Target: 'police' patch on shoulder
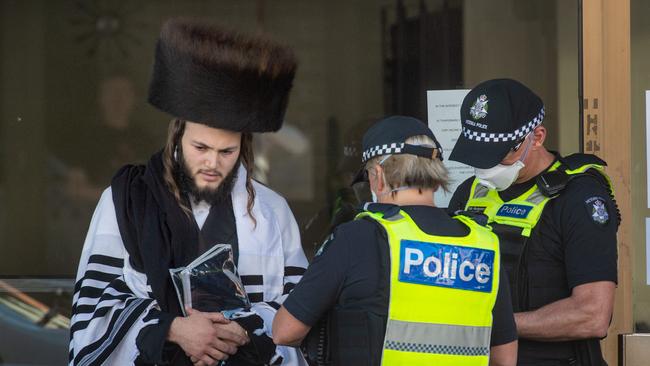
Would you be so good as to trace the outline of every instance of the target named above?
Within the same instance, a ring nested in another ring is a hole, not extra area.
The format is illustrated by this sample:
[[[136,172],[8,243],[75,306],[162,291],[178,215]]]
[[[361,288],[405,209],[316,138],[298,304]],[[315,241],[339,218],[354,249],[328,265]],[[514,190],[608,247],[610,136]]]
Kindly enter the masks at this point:
[[[605,199],[599,196],[594,196],[587,199],[585,203],[587,210],[590,215],[591,219],[596,223],[600,225],[606,225],[609,221],[609,214],[607,208]]]
[[[318,250],[315,254],[315,257],[319,256],[326,250],[327,246],[331,243],[334,238],[334,234],[332,233],[325,239]]]

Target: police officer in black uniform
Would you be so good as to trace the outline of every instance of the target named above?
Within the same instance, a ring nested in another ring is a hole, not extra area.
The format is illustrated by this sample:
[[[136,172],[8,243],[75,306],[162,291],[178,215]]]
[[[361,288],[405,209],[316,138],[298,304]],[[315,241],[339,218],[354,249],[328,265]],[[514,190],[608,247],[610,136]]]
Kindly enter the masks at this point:
[[[519,339],[518,365],[604,365],[598,340],[606,336],[612,314],[617,276],[617,243],[616,234],[620,219],[609,179],[603,169],[605,162],[593,155],[575,154],[564,157],[543,147],[547,133],[543,125],[544,107],[540,98],[519,82],[507,79],[485,81],[472,89],[463,101],[461,109],[462,133],[449,158],[474,167],[476,175],[460,185],[451,200],[448,211],[467,210],[487,214],[492,229],[500,238],[503,264],[508,273]]]
[[[350,365],[380,365],[388,313],[390,281],[390,252],[386,230],[374,220],[365,218],[352,221],[338,226],[320,248],[302,279],[292,291],[277,314],[273,326],[273,339],[278,344],[299,345],[309,332],[305,344],[313,364]],[[465,237],[470,231],[467,225],[449,216],[444,209],[435,207],[432,193],[439,188],[447,189],[447,172],[442,163],[442,150],[427,126],[418,120],[410,117],[394,116],[381,120],[368,130],[363,138],[364,166],[361,171],[370,182],[375,203],[365,205],[368,213],[379,213],[385,217],[393,217],[403,210],[425,234],[448,237]],[[490,342],[490,363],[496,365],[514,365],[516,358],[516,332],[505,272],[502,276],[492,311],[493,323]],[[441,311],[432,300],[430,307],[432,312]],[[405,144],[401,149],[391,148]]]

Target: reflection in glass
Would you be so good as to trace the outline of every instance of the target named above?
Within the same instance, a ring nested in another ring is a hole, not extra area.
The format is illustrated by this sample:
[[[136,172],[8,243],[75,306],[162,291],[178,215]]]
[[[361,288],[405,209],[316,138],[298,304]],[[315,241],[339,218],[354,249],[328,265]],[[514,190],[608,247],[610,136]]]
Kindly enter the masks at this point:
[[[68,330],[70,323],[69,315],[70,287],[70,281],[24,280],[0,280],[0,328],[3,332],[0,336],[0,363],[17,364],[54,364],[63,365],[67,362]],[[48,288],[57,288],[58,295],[41,291]],[[19,289],[19,287],[37,292],[28,293]],[[28,352],[27,350],[38,350],[38,352]],[[49,307],[46,302],[50,303]]]
[[[305,2],[300,0],[266,1],[100,1],[94,2],[33,0],[24,2],[0,2],[0,53],[4,55],[0,70],[3,77],[0,99],[0,276],[73,278],[88,225],[100,192],[110,184],[111,177],[122,164],[142,162],[162,146],[170,117],[146,105],[146,87],[159,26],[170,15],[201,15],[245,31],[258,30],[268,32],[295,48],[300,64],[283,130],[256,138],[257,178],[287,198],[298,222],[306,254],[313,254],[334,226],[353,218],[358,204],[371,198],[366,185],[348,186],[360,166],[361,135],[376,120],[389,113],[411,114],[426,120],[426,90],[467,88],[486,78],[513,77],[534,88],[548,104],[547,126],[550,136],[559,136],[550,146],[561,151],[577,151],[577,112],[577,2],[560,0],[491,0],[487,1],[453,0],[377,0]],[[67,350],[66,318],[69,313],[71,285],[63,287],[50,283],[37,292],[9,283],[19,291],[0,290],[0,319],[45,334],[57,332],[63,351]],[[1,348],[0,359],[8,362],[7,352]],[[22,295],[38,300],[37,305]]]

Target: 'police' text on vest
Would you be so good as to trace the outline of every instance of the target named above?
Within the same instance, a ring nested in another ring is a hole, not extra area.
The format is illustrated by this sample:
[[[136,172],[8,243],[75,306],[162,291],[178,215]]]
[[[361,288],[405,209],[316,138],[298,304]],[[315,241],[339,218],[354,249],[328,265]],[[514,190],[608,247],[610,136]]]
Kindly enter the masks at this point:
[[[466,290],[486,292],[491,291],[494,260],[494,251],[468,247],[408,240],[401,240],[399,281],[432,286],[438,286]]]

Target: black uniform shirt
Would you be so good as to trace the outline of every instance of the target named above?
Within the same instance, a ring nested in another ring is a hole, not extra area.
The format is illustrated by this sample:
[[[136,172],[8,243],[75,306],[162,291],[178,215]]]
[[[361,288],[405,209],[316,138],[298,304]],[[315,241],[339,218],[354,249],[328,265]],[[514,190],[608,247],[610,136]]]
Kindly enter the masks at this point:
[[[378,242],[388,247],[386,233],[382,226],[370,220],[363,219],[346,223],[336,228],[312,262],[303,277],[283,304],[292,315],[305,324],[312,326],[332,308],[344,310],[364,310],[387,318],[388,308],[388,293],[378,290],[389,287],[387,283],[380,283],[382,278],[388,283],[390,268],[389,263],[381,263]],[[423,231],[431,235],[448,236],[466,236],[470,231],[465,225],[451,218],[443,209],[424,206],[403,206],[402,209],[409,214]],[[507,281],[501,280],[496,302],[493,311],[494,325],[492,329],[491,345],[500,345],[516,340],[516,332]],[[501,275],[505,280],[505,274],[501,270]]]
[[[599,179],[592,176],[586,175],[571,180],[561,194],[547,203],[543,211],[539,222],[532,231],[528,247],[535,253],[529,253],[544,261],[548,261],[547,265],[556,265],[564,269],[564,276],[566,281],[567,295],[575,286],[598,281],[608,281],[617,282],[617,246],[616,235],[618,224],[617,208],[610,197],[607,189]],[[537,342],[519,338],[519,362],[529,364],[542,364],[540,360],[547,360],[554,357],[549,353],[563,354],[573,352],[571,342]],[[449,204],[448,212],[465,209],[474,177],[470,177],[458,187]],[[523,194],[535,184],[535,178],[526,182],[514,185],[498,194],[505,203]],[[531,283],[544,282],[542,278],[530,278]],[[547,304],[531,304],[532,310]]]

